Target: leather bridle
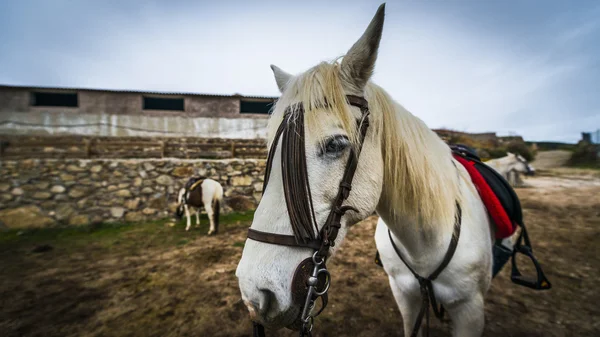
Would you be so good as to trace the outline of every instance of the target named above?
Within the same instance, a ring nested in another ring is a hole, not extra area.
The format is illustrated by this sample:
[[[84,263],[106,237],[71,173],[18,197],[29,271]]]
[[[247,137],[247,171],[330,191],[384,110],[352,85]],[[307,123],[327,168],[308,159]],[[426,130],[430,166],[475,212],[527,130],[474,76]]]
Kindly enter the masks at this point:
[[[339,188],[326,221],[320,231],[316,222],[308,178],[306,163],[304,135],[304,106],[300,103],[286,108],[283,120],[275,135],[268,155],[264,179],[263,194],[266,190],[277,146],[282,135],[282,172],[284,193],[291,226],[295,235],[287,235],[264,232],[252,229],[248,230],[248,238],[260,242],[299,248],[308,248],[314,251],[313,255],[300,263],[295,272],[292,282],[292,297],[295,304],[304,299],[300,320],[300,336],[311,336],[313,320],[327,305],[327,294],[330,283],[330,276],[325,264],[337,237],[343,215],[350,210],[358,212],[354,207],[343,204],[350,194],[352,183],[359,161],[359,157],[369,125],[369,113],[368,102],[362,97],[347,95],[346,98],[349,105],[360,108],[362,117],[357,122],[359,145],[352,147]],[[254,336],[264,336],[264,329],[259,323],[254,323]],[[311,313],[319,296],[324,304],[315,315]]]

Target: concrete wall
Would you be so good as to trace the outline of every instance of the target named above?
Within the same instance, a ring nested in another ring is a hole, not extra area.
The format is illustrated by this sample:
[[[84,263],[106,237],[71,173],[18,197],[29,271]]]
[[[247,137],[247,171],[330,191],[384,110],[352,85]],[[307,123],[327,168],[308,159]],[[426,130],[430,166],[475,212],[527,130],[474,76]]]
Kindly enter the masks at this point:
[[[172,137],[233,138],[245,139],[266,138],[267,118],[222,118],[190,117],[190,118],[141,115],[113,114],[81,114],[68,111],[39,111],[35,113],[9,112],[0,112],[0,121],[5,121],[0,126],[0,133],[11,135],[80,135],[118,137],[134,136],[149,137],[157,136]]]
[[[233,138],[264,138],[268,114],[240,113],[240,100],[272,102],[273,98],[184,94],[167,94],[94,90],[46,89],[0,86],[0,133],[7,134],[57,135],[64,134],[102,136],[181,136]],[[31,92],[78,93],[78,107],[40,107],[31,105]],[[143,110],[143,96],[153,97],[184,98],[184,111]]]
[[[227,213],[236,205],[244,204],[246,208],[254,208],[260,199],[263,183],[265,161],[253,159],[240,160],[41,160],[28,159],[24,160],[0,162],[0,227],[13,228],[26,228],[77,225],[106,222],[137,222],[171,217],[174,213],[178,191],[192,175],[203,175],[220,182],[223,186],[225,195],[223,213]]]

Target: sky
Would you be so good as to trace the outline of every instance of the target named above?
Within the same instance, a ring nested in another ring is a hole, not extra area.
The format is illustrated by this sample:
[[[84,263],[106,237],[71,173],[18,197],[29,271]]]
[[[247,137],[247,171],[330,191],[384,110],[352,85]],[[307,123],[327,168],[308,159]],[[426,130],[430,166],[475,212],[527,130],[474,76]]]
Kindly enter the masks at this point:
[[[0,4],[0,84],[206,93],[275,96],[279,94],[269,65],[274,64],[291,73],[300,73],[322,61],[329,61],[343,55],[360,36],[370,21],[381,1],[334,0],[255,1],[111,0],[2,0]],[[468,132],[496,132],[500,135],[522,135],[526,140],[577,142],[582,132],[600,129],[600,2],[593,0],[510,0],[398,0],[387,2],[384,30],[373,80],[389,92],[393,98],[433,128],[446,128]]]

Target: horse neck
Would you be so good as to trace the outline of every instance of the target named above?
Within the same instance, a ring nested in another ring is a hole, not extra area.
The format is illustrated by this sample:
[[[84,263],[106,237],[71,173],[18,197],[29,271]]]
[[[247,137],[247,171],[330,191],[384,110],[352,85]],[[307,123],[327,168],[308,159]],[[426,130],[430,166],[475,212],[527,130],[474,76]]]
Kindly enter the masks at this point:
[[[454,222],[454,217],[435,220],[440,223],[424,225],[415,212],[400,212],[398,205],[401,201],[388,199],[389,193],[385,192],[402,190],[403,186],[399,186],[384,183],[383,189],[377,208],[377,212],[389,228],[404,254],[414,265],[418,270],[420,265],[424,270],[429,271],[430,264],[435,268],[444,255],[453,234]],[[440,160],[447,160],[449,164],[454,161],[450,172],[438,172],[448,184],[456,183],[456,180],[465,179],[464,175],[456,168],[457,164],[449,153]],[[417,153],[408,155],[420,156],[427,152],[423,149],[414,149]],[[465,184],[459,182],[460,195]],[[457,200],[452,200],[452,205],[462,197],[456,196]],[[424,177],[420,179],[428,179]]]

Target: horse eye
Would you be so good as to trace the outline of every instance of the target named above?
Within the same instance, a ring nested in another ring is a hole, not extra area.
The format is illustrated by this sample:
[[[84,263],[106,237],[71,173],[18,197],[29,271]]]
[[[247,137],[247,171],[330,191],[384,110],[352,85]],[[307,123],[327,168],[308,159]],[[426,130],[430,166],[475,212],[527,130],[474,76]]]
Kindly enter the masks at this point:
[[[339,154],[348,147],[349,143],[348,137],[344,136],[335,136],[330,139],[327,142],[324,149],[324,153],[328,154],[333,155]]]

